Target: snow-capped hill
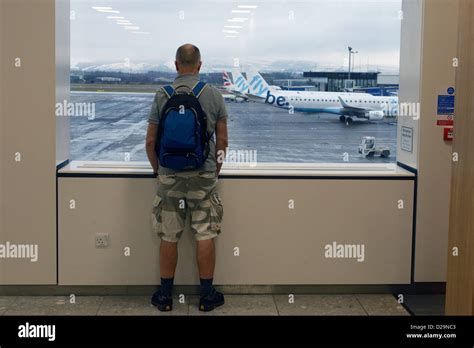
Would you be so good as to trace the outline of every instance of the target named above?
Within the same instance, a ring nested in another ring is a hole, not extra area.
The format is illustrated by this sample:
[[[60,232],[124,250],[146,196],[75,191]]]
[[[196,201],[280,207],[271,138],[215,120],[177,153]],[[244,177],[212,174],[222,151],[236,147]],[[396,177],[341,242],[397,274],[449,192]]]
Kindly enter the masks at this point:
[[[74,68],[81,71],[86,72],[96,71],[115,72],[143,73],[150,71],[171,71],[169,67],[165,65],[160,64],[140,63],[136,63],[123,61],[123,62],[103,64],[89,65],[81,64],[77,64]]]

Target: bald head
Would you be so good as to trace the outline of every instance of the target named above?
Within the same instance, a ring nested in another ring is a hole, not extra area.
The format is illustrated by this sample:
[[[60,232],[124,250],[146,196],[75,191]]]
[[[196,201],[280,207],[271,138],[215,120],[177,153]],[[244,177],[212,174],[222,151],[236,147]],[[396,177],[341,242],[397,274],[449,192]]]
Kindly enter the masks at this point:
[[[201,57],[200,53],[199,48],[191,44],[184,44],[177,49],[176,55],[176,59],[175,63],[177,71],[181,74],[186,73],[198,73],[200,69],[201,65]]]

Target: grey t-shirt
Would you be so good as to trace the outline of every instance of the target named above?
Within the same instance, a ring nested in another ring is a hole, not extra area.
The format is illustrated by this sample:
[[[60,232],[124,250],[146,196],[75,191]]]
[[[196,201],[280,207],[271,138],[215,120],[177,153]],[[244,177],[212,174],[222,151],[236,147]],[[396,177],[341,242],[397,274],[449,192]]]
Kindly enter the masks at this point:
[[[207,85],[199,97],[199,101],[203,110],[207,116],[207,126],[209,134],[215,131],[217,121],[228,118],[227,112],[222,94],[214,87],[210,85]],[[160,121],[162,109],[164,106],[168,99],[162,88],[157,91],[149,116],[148,121],[149,123],[158,124]],[[172,85],[176,91],[185,90],[191,90],[199,80],[199,76],[192,74],[184,74],[178,76],[175,80]],[[204,164],[198,171],[216,171],[216,163],[215,144],[214,140],[210,140],[210,152],[208,157]],[[172,174],[176,171],[172,169],[159,166],[159,174]]]

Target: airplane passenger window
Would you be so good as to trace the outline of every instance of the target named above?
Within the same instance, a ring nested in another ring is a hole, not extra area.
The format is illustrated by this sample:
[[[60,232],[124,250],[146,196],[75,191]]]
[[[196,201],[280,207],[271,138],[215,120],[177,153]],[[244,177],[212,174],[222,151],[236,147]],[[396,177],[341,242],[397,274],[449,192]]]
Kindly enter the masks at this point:
[[[221,92],[228,113],[229,155],[226,162],[249,156],[258,163],[396,163],[396,145],[397,123],[398,85],[401,17],[401,0],[324,0],[312,1],[290,0],[204,0],[200,1],[146,0],[71,0],[71,94],[70,103],[72,112],[70,125],[71,145],[71,160],[98,161],[147,161],[144,144],[148,116],[156,91],[165,85],[172,83],[176,76],[174,61],[176,49],[182,44],[190,42],[200,48],[203,63],[199,78]],[[359,146],[363,137],[374,137],[376,146],[382,145],[390,148],[391,154],[387,157],[361,155]],[[354,93],[361,93],[362,100],[355,100]],[[383,28],[383,36],[380,31],[373,28]]]

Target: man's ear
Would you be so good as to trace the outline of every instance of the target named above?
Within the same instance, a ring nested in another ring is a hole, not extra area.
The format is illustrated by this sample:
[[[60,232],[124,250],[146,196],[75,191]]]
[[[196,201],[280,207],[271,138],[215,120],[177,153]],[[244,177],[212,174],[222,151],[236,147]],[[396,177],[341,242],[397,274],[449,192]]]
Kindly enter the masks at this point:
[[[175,67],[177,72],[179,72],[179,66],[177,61],[175,61]]]
[[[202,61],[200,61],[197,69],[198,71],[199,72],[201,68],[202,65]]]

